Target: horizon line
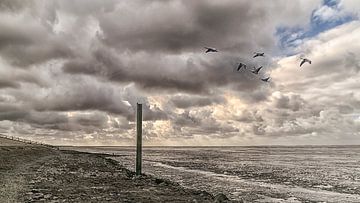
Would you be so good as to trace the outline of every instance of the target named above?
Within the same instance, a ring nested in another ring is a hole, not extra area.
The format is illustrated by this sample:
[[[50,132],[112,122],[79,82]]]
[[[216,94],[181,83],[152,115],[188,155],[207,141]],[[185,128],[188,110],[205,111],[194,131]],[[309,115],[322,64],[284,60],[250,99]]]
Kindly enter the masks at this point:
[[[312,146],[359,146],[360,148],[360,144],[308,144],[304,145],[305,144],[301,145],[152,145],[144,146],[143,144],[143,147],[293,147]],[[136,147],[136,145],[53,145],[51,146],[62,147]]]

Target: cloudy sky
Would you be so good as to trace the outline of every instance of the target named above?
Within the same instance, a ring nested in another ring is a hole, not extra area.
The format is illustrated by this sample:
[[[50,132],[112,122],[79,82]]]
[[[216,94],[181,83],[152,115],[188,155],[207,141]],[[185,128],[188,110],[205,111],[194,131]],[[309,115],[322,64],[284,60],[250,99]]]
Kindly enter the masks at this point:
[[[22,137],[51,144],[84,145],[133,145],[135,141],[135,110],[137,102],[143,103],[144,119],[143,127],[145,145],[256,145],[353,144],[360,144],[360,2],[356,0],[293,0],[253,1],[225,0],[221,1],[203,0],[192,1],[180,0],[133,0],[129,1],[101,0],[0,0],[0,133]],[[240,61],[250,66],[264,66],[259,75],[243,70],[239,72],[234,71]],[[299,67],[300,57],[310,58],[313,63]],[[204,53],[204,45],[219,49],[218,53]],[[254,51],[265,52],[266,57],[252,58]],[[262,82],[259,78],[271,76],[270,83]]]

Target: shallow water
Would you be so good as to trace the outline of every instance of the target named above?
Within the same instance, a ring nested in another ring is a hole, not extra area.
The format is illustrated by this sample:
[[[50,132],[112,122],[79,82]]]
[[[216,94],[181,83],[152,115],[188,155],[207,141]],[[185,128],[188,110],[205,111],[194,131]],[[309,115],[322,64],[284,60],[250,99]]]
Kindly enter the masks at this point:
[[[360,202],[360,146],[303,146],[301,147],[147,147],[143,149],[143,172],[166,178],[179,183],[184,186],[208,191],[214,193],[223,193],[233,200],[244,200],[250,202]],[[121,154],[122,156],[114,158],[131,170],[134,170],[135,156],[135,147],[82,147],[77,149],[83,151]]]

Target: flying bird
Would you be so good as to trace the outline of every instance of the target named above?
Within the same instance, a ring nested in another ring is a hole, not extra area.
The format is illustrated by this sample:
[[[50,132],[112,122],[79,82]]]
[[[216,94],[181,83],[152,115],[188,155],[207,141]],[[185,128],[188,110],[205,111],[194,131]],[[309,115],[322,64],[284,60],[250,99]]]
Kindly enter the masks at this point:
[[[254,54],[253,58],[255,58],[259,56],[260,56],[264,57],[264,53],[254,52]]]
[[[214,48],[207,47],[203,47],[206,49],[205,53],[212,52],[217,52],[219,51]]]
[[[304,63],[309,62],[307,63],[311,64],[311,60],[305,58],[301,58],[302,60],[300,64],[300,68]]]
[[[254,68],[251,72],[255,74],[258,74],[259,72],[263,67],[264,66],[260,66],[260,67],[256,69],[254,66]]]
[[[239,63],[237,70],[238,72],[243,66],[245,70],[246,69],[246,65],[247,64]]]
[[[265,82],[269,82],[270,78],[271,77],[266,77],[268,78],[261,78],[261,80]]]

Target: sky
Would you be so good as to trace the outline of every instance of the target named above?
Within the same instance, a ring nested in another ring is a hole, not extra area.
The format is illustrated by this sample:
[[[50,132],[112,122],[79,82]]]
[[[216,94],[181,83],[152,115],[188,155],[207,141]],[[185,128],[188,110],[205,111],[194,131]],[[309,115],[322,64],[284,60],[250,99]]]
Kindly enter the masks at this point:
[[[0,0],[0,133],[58,145],[134,145],[136,136],[135,125],[136,102],[143,104],[143,144],[149,146],[204,146],[265,145],[317,145],[360,144],[360,2],[356,0],[271,0],[250,1],[228,0],[219,1],[203,0],[192,1],[178,0],[133,0],[129,1],[99,0]],[[246,63],[248,68],[264,66],[257,76],[248,70],[235,71],[239,62]],[[217,48],[218,53],[205,53],[205,46]],[[313,62],[299,67],[302,56]],[[265,57],[253,58],[253,52],[265,52]],[[269,76],[271,80],[267,83],[259,79]]]

